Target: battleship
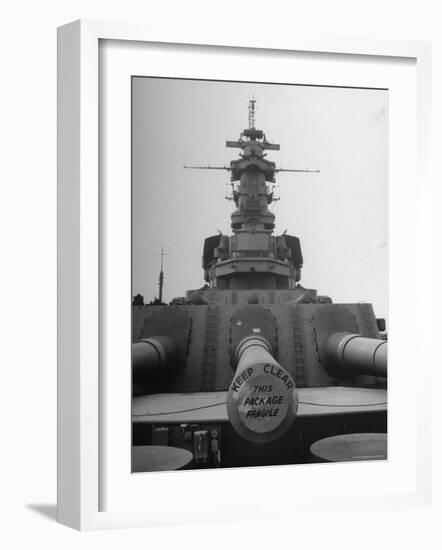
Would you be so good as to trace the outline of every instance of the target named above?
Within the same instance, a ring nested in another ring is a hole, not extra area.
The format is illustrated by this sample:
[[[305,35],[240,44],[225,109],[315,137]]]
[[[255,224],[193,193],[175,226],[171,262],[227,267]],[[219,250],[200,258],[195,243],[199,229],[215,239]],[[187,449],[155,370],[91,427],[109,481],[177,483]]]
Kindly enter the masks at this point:
[[[376,317],[370,303],[334,303],[332,298],[300,284],[303,261],[300,238],[287,233],[275,235],[275,214],[268,208],[275,200],[276,175],[280,172],[307,172],[320,179],[320,171],[280,168],[267,156],[281,147],[267,140],[265,132],[255,127],[255,99],[250,99],[248,109],[248,125],[236,141],[226,141],[226,148],[239,149],[239,155],[226,166],[184,166],[188,169],[225,170],[230,176],[231,196],[235,208],[231,215],[231,235],[219,233],[206,237],[202,249],[203,288],[191,290],[167,304],[163,302],[164,271],[162,250],[158,298],[146,305],[140,293],[133,298],[132,378],[133,382],[132,425],[132,468],[134,472],[181,469],[298,464],[328,461],[386,459],[387,405],[387,339],[384,320]]]

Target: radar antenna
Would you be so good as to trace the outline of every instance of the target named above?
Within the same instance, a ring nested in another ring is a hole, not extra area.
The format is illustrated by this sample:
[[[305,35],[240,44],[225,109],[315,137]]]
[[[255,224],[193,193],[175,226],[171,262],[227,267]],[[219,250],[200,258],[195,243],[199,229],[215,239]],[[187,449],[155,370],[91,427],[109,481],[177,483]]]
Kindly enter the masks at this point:
[[[184,165],[183,168],[188,169],[197,169],[216,170],[223,170],[230,171],[230,167],[222,166],[204,166],[188,165]]]
[[[248,104],[248,128],[244,129],[237,141],[226,141],[226,148],[238,148],[243,151],[239,154],[239,159],[231,161],[229,166],[191,165],[184,164],[184,168],[188,169],[211,170],[225,170],[230,172],[230,183],[232,190],[231,195],[227,193],[225,199],[232,200],[238,205],[240,194],[249,197],[251,193],[245,176],[249,170],[258,170],[264,175],[267,186],[265,191],[266,199],[265,205],[280,199],[275,192],[275,174],[281,172],[304,173],[321,173],[316,169],[303,169],[277,168],[274,162],[268,161],[266,150],[280,151],[280,145],[268,141],[263,131],[255,128],[256,100],[253,95]]]
[[[252,99],[249,100],[248,114],[249,118],[249,129],[255,129],[255,105],[256,101],[252,95]]]
[[[305,173],[320,173],[320,170],[300,169],[290,169],[279,168],[275,169],[275,172],[279,173],[280,172],[286,172]]]

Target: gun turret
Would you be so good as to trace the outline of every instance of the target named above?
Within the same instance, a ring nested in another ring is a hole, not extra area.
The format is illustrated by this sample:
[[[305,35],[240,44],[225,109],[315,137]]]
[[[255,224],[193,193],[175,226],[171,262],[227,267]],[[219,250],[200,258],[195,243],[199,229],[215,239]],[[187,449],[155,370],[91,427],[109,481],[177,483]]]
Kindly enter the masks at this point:
[[[138,340],[132,344],[132,360],[133,380],[134,384],[147,385],[152,392],[152,386],[157,386],[171,381],[185,368],[190,336],[191,318],[178,307],[161,307],[151,315],[145,321]],[[144,389],[141,393],[145,393]]]
[[[136,383],[148,383],[169,375],[180,370],[179,351],[177,344],[173,339],[167,336],[154,336],[154,337],[142,339],[132,344],[132,355],[133,381]]]
[[[236,373],[230,386],[227,398],[227,410],[230,422],[236,431],[247,440],[259,443],[271,441],[281,436],[291,425],[296,415],[298,404],[298,395],[293,378],[278,362],[274,357],[270,343],[264,337],[251,334],[240,341],[234,352],[234,364],[236,364]]]
[[[350,374],[366,374],[383,377],[387,377],[387,341],[374,338],[367,338],[360,335],[346,332],[339,332],[337,333],[332,333],[325,341],[320,352],[321,357],[325,365],[340,369],[346,371]]]

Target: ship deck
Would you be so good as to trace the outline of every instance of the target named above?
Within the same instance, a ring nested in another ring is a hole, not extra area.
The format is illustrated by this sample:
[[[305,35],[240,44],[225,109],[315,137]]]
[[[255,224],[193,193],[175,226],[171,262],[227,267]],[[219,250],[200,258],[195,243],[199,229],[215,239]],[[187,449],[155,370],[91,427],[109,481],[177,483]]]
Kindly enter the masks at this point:
[[[156,394],[134,398],[132,412],[133,423],[155,423],[167,424],[205,422],[210,423],[228,422],[226,405],[227,391],[214,391],[216,392]],[[344,387],[311,387],[309,388],[298,388],[298,396],[299,400],[297,417],[309,417],[364,413],[371,412],[382,412],[387,410],[387,390],[383,389]]]

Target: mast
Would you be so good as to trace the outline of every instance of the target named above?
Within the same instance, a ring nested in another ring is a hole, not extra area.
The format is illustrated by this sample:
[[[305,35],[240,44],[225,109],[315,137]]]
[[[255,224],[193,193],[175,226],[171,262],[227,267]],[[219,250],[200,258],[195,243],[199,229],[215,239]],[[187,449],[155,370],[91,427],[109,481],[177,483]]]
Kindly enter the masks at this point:
[[[254,129],[255,125],[255,105],[256,101],[253,97],[249,102],[249,129]]]
[[[163,299],[164,277],[164,268],[163,270],[164,262],[164,256],[169,255],[171,255],[165,252],[164,253],[164,248],[162,245],[161,250],[161,252],[156,254],[161,256],[160,267],[159,280],[158,284],[159,288],[159,298],[154,301],[159,304],[163,304]]]
[[[159,278],[159,302],[162,303],[163,292],[164,276],[163,267],[163,263],[164,251],[162,246],[161,251],[161,264]]]

